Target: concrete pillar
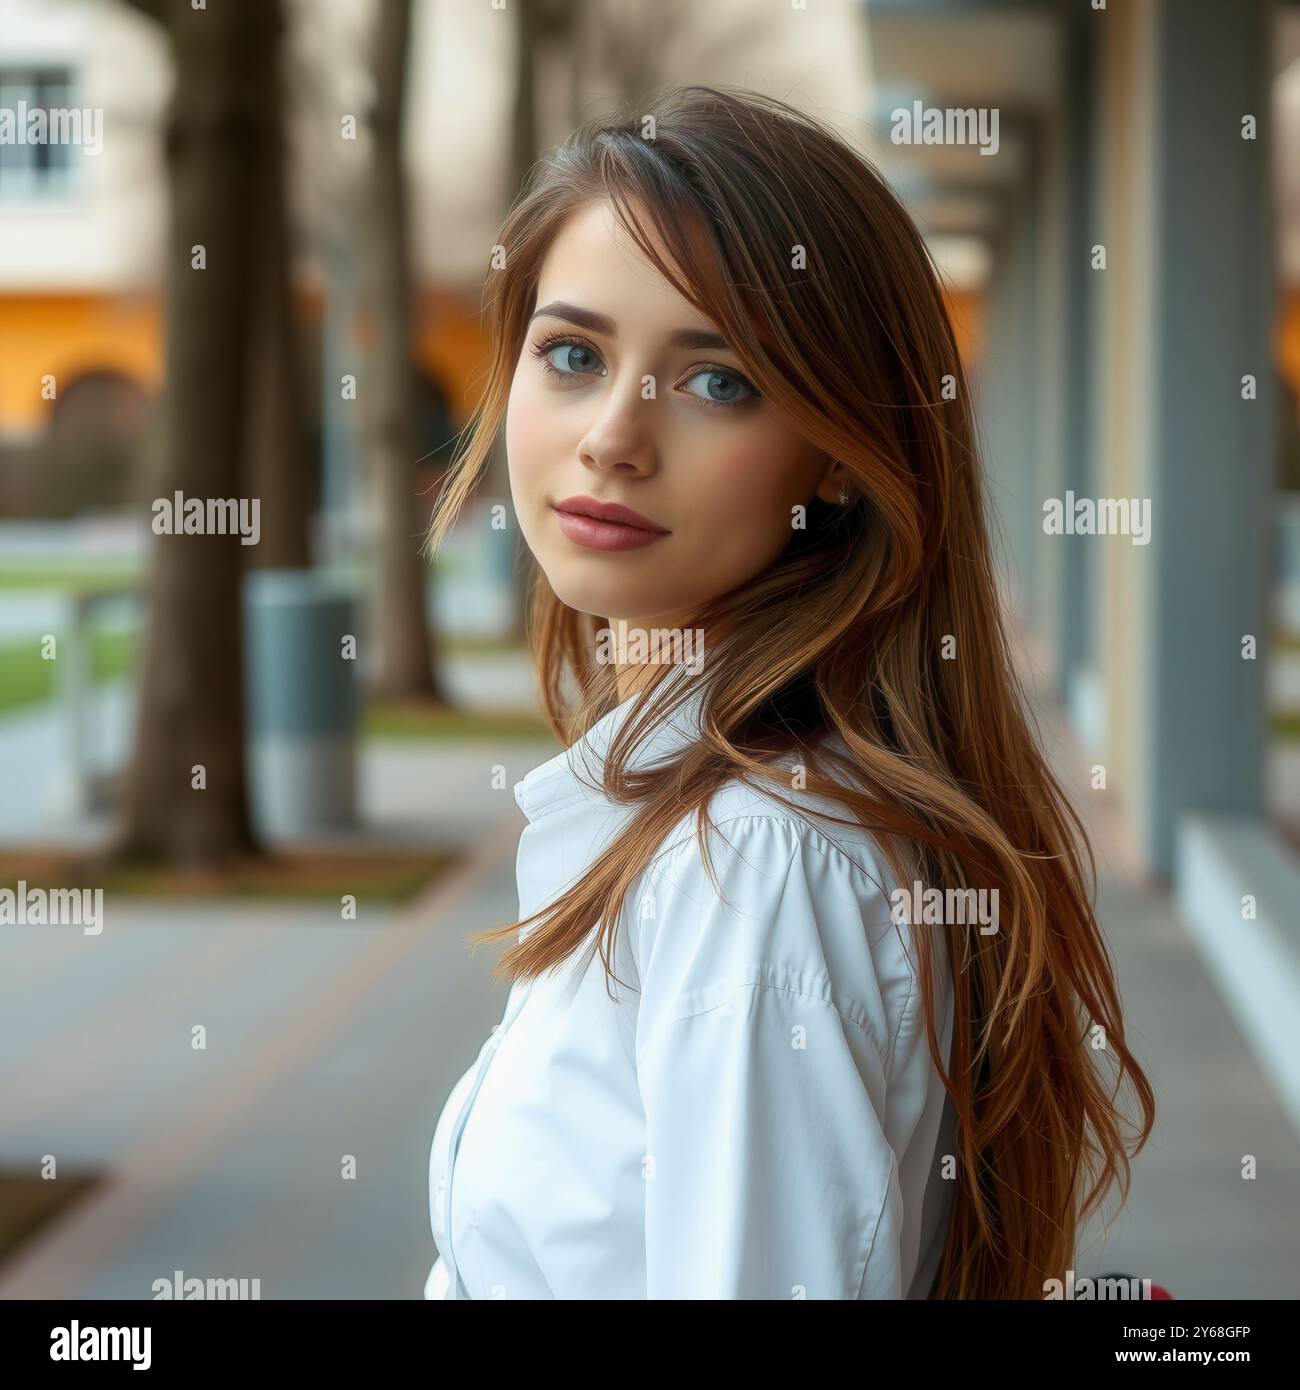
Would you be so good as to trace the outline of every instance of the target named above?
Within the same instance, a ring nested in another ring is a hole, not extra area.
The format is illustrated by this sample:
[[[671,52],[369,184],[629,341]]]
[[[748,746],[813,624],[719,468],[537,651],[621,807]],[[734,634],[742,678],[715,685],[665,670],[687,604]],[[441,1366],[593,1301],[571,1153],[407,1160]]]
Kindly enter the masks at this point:
[[[1267,584],[1276,419],[1271,337],[1276,304],[1270,159],[1271,0],[1157,0],[1157,38],[1149,63],[1157,154],[1153,170],[1155,237],[1146,281],[1152,300],[1151,542],[1145,557],[1150,596],[1145,637],[1150,659],[1141,712],[1139,826],[1146,860],[1161,875],[1172,872],[1177,824],[1190,811],[1257,814],[1262,809],[1265,718],[1263,659],[1268,633]],[[1261,645],[1257,660],[1242,660],[1242,643],[1250,635]],[[1242,139],[1245,116],[1257,119],[1256,139]],[[1256,399],[1243,399],[1242,378],[1254,377]]]
[[[1036,500],[1039,408],[1037,394],[1039,235],[1035,189],[1032,180],[1008,195],[1002,228],[993,246],[993,267],[989,284],[986,342],[977,406],[988,443],[986,454],[986,502],[993,518],[996,555],[1009,597],[1020,614],[1032,615],[1042,505]]]
[[[1065,168],[1063,316],[1067,331],[1063,342],[1062,479],[1064,489],[1082,497],[1095,496],[1092,348],[1096,332],[1096,275],[1091,263],[1091,247],[1100,240],[1095,219],[1093,113],[1096,96],[1095,25],[1090,14],[1076,8],[1066,19],[1062,107]],[[1085,680],[1095,658],[1091,639],[1095,553],[1089,537],[1067,535],[1057,538],[1060,548],[1060,574],[1056,676],[1059,689],[1079,716],[1079,681]]]

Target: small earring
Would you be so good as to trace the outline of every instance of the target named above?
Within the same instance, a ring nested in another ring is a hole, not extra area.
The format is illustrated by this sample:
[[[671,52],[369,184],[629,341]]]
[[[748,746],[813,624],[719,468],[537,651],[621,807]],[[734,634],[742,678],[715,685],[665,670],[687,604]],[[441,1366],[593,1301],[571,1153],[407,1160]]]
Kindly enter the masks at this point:
[[[850,497],[845,485],[841,484],[838,491],[838,504],[842,506],[846,505],[850,502]],[[837,459],[832,459],[831,462],[838,465],[841,462]]]

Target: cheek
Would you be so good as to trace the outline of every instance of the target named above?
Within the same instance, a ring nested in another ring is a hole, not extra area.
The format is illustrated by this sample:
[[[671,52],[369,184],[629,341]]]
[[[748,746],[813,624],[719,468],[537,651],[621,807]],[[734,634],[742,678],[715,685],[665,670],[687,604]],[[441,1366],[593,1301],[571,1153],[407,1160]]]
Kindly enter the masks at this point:
[[[536,471],[544,449],[545,413],[541,410],[535,394],[524,381],[517,377],[512,386],[507,408],[505,431],[508,467],[512,480],[527,478]]]
[[[512,381],[507,406],[505,428],[507,455],[512,472],[517,466],[522,476],[540,468],[563,463],[576,444],[575,422],[571,414],[558,407],[557,394],[536,364],[525,354],[521,358]]]
[[[747,548],[768,549],[789,537],[792,505],[803,499],[800,483],[799,457],[795,443],[765,427],[742,434],[712,454],[707,472],[711,512],[731,520],[727,530]]]
[[[564,494],[555,492],[562,484],[563,464],[572,452],[573,442],[565,436],[564,423],[557,412],[525,370],[512,386],[505,420],[505,441],[509,484],[515,512],[526,541],[531,545],[535,544],[547,510],[546,498]]]

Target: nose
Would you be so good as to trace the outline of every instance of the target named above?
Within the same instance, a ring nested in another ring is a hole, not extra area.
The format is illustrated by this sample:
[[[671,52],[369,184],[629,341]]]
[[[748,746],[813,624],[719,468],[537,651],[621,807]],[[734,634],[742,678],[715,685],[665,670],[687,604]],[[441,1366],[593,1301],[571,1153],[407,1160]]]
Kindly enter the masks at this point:
[[[620,474],[628,476],[647,476],[657,469],[658,455],[652,419],[654,400],[642,398],[640,379],[632,382],[614,385],[596,407],[598,413],[578,443],[578,456],[583,465],[595,472]]]

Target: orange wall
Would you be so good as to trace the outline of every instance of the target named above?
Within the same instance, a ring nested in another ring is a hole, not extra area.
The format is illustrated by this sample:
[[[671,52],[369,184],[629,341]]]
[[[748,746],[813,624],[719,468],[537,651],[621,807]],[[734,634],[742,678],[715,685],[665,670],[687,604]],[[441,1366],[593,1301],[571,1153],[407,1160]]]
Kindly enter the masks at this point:
[[[1294,289],[1285,297],[1278,321],[1275,343],[1276,360],[1280,371],[1300,401],[1300,289]]]
[[[416,336],[418,361],[430,377],[441,385],[447,394],[453,419],[462,424],[467,419],[484,387],[490,362],[488,336],[479,321],[478,293],[461,294],[454,291],[429,289],[420,294],[417,310]]]
[[[164,375],[164,325],[161,298],[157,294],[125,297],[89,294],[0,294],[0,433],[25,433],[42,430],[53,403],[41,398],[41,377],[53,373],[58,389],[90,370],[116,370],[150,391],[160,386]],[[487,341],[479,328],[476,306],[467,298],[445,290],[423,292],[417,310],[417,360],[448,391],[454,416],[463,421],[472,407],[475,390],[486,366]],[[305,318],[320,322],[320,293],[309,289],[301,296]]]
[[[160,386],[163,374],[163,313],[159,296],[108,296],[88,294],[0,294],[0,434],[41,430],[52,403],[41,399],[41,376],[52,373],[60,387],[89,370],[115,369],[149,390]],[[416,314],[417,356],[421,366],[446,389],[454,419],[465,422],[486,380],[489,345],[479,318],[477,294],[428,288],[420,293]],[[1300,397],[1300,288],[1290,291],[1281,305],[1275,341],[1276,360],[1282,373]],[[960,349],[968,363],[978,360],[983,346],[983,304],[979,293],[960,292],[947,297]],[[307,293],[302,306],[318,319],[319,307]]]
[[[983,296],[977,291],[951,291],[944,287],[944,294],[963,363],[969,370],[980,360],[983,347]]]
[[[41,430],[54,403],[42,399],[41,377],[54,374],[56,392],[89,370],[115,369],[149,390],[160,385],[163,376],[163,336],[161,306],[156,296],[113,297],[89,294],[8,294],[0,294],[0,432],[19,433]]]

